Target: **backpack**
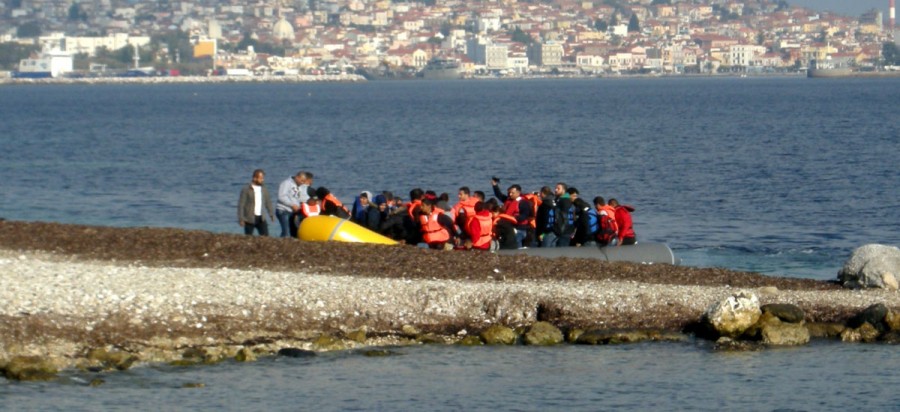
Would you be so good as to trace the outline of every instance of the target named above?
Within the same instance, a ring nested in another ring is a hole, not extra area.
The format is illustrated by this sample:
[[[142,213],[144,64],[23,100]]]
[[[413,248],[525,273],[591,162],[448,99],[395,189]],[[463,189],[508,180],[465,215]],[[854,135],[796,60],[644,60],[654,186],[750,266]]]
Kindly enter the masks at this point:
[[[554,207],[550,213],[552,222],[548,223],[556,235],[560,236],[564,234],[570,234],[574,231],[576,210],[573,203],[569,202],[569,206],[564,209],[563,206]]]
[[[607,213],[598,213],[594,211],[595,216],[597,216],[598,230],[594,232],[598,243],[605,245],[610,243],[617,237],[618,227],[615,217],[610,215]]]

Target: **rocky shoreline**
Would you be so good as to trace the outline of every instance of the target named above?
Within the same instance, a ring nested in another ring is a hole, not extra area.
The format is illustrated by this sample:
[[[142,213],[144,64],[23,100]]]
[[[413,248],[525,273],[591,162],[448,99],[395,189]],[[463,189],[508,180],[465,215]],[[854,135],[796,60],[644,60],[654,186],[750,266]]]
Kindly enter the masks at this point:
[[[900,308],[900,293],[883,289],[847,290],[832,282],[772,277],[726,270],[517,256],[425,250],[411,247],[307,242],[162,228],[112,228],[32,222],[0,221],[0,276],[5,287],[0,294],[0,368],[9,379],[52,377],[57,370],[74,367],[89,370],[123,369],[139,363],[171,362],[193,364],[226,359],[251,360],[258,356],[421,343],[425,342],[493,344],[493,332],[514,333],[513,342],[544,342],[528,335],[536,328],[556,329],[564,341],[587,343],[685,339],[698,331],[708,308],[740,292],[757,296],[760,304],[787,304],[800,310],[800,323],[814,336],[843,336],[847,340],[876,340],[845,333],[858,314],[878,303],[889,321]],[[879,325],[884,335],[891,326]]]

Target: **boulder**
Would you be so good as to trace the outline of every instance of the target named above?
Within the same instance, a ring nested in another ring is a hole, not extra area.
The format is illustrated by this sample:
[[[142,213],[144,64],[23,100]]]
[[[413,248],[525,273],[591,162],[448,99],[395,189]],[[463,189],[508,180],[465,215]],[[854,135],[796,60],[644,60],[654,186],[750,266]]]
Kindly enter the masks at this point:
[[[367,336],[366,332],[363,328],[359,330],[351,331],[346,334],[347,339],[359,343],[365,343]]]
[[[480,336],[486,345],[499,345],[497,344],[510,345],[516,343],[518,337],[513,329],[500,325],[494,325],[481,332]]]
[[[885,322],[885,320],[889,312],[888,308],[882,302],[868,307],[847,321],[847,326],[850,328],[858,328],[867,323],[880,332],[886,331],[888,327]]]
[[[846,328],[841,334],[841,340],[845,342],[862,342],[871,343],[876,341],[880,335],[877,329],[869,323],[865,323],[857,328]]]
[[[318,350],[325,351],[343,350],[348,348],[346,344],[340,339],[328,334],[322,334],[315,339],[312,343],[313,347]]]
[[[761,328],[761,335],[762,343],[769,345],[784,346],[795,346],[807,344],[810,339],[810,334],[805,325],[798,323],[787,323],[779,321],[775,322],[769,322]]]
[[[884,320],[887,328],[892,331],[900,331],[900,313],[898,313],[893,310],[889,310]]]
[[[900,247],[875,244],[869,244],[857,248],[838,273],[838,279],[840,283],[849,288],[883,288],[893,290],[898,290],[900,275]]]
[[[754,294],[750,292],[740,292],[711,305],[704,314],[704,319],[719,336],[738,337],[757,322],[761,314],[758,297]]]
[[[456,344],[463,346],[480,346],[484,344],[484,343],[480,337],[475,335],[467,335],[459,340]]]
[[[806,326],[811,338],[839,338],[846,327],[840,323],[811,322],[806,324]]]
[[[562,343],[564,339],[562,332],[555,326],[547,322],[536,322],[524,333],[523,338],[524,343],[528,345],[547,346]]]
[[[38,356],[16,356],[1,368],[4,376],[8,379],[12,380],[27,381],[42,381],[53,380],[57,378],[58,369],[47,359],[42,358]]]
[[[717,351],[734,352],[758,351],[764,348],[759,342],[752,341],[736,340],[729,337],[723,336],[716,341],[713,349]]]
[[[257,356],[253,350],[249,348],[245,347],[240,349],[234,357],[237,362],[253,362],[257,360]]]
[[[791,323],[801,323],[805,318],[805,312],[797,306],[792,304],[767,304],[760,307],[762,313],[769,313],[781,320],[781,321]]]

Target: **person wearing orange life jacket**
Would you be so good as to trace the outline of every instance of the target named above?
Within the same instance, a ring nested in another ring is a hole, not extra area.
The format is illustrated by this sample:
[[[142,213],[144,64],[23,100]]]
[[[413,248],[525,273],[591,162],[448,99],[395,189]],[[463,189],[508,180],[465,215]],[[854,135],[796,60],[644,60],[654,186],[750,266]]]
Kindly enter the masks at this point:
[[[618,234],[618,245],[632,245],[636,244],[636,236],[633,227],[631,213],[636,209],[629,205],[620,205],[616,199],[612,198],[607,203],[615,209],[615,216],[619,231]]]
[[[466,231],[472,238],[465,240],[466,249],[485,250],[495,250],[499,248],[499,243],[493,238],[493,217],[485,202],[477,201],[474,206],[474,215],[468,221]]]
[[[403,227],[405,234],[405,242],[410,245],[416,245],[422,242],[421,230],[419,226],[419,221],[418,216],[420,212],[422,202],[425,192],[420,188],[415,188],[410,191],[410,201],[404,205],[407,215],[403,216]]]
[[[439,207],[435,207],[436,201],[430,198],[425,198],[421,204],[418,219],[423,241],[432,249],[443,249],[448,245],[451,240],[450,230],[446,226],[448,222],[441,222],[442,216],[446,220],[450,220]],[[449,222],[451,226],[453,222]]]
[[[319,187],[316,191],[316,195],[319,199],[322,209],[321,215],[331,215],[336,216],[342,219],[348,219],[350,215],[349,211],[343,205],[326,187]]]
[[[301,205],[301,212],[304,218],[314,216],[320,215],[322,211],[321,206],[318,201],[318,196],[313,196],[308,199],[309,200]]]
[[[514,184],[509,187],[505,196],[499,189],[499,179],[492,177],[492,187],[495,197],[504,203],[502,213],[515,217],[516,221],[516,232],[517,242],[520,248],[531,246],[535,238],[534,233],[534,211],[533,204],[523,197],[521,186]]]
[[[474,206],[479,200],[471,195],[470,187],[464,186],[459,188],[458,194],[459,202],[451,208],[451,216],[454,222],[458,227],[464,238],[473,239],[475,238],[467,231],[469,220],[474,218],[476,213]]]

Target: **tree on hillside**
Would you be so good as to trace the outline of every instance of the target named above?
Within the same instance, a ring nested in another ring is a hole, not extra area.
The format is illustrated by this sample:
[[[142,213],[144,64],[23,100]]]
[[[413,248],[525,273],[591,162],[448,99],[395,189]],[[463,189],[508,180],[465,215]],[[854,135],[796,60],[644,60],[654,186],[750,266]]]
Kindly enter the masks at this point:
[[[534,43],[534,39],[528,34],[523,31],[517,26],[514,31],[511,33],[511,37],[512,41],[518,42],[523,44],[530,45]]]
[[[42,34],[42,30],[39,23],[36,21],[32,21],[21,24],[17,29],[16,35],[20,38],[34,38],[38,37]]]
[[[6,43],[0,43],[0,69],[7,70],[17,69],[20,61],[28,57],[39,50],[39,46],[27,46],[11,42]]]
[[[882,56],[884,60],[886,65],[900,65],[900,51],[897,46],[895,42],[884,42],[882,49]]]
[[[640,24],[638,19],[637,14],[632,14],[628,24],[628,32],[640,32],[641,28],[640,29]]]

